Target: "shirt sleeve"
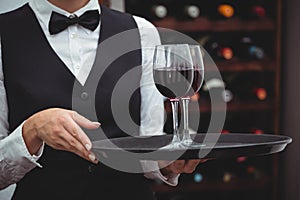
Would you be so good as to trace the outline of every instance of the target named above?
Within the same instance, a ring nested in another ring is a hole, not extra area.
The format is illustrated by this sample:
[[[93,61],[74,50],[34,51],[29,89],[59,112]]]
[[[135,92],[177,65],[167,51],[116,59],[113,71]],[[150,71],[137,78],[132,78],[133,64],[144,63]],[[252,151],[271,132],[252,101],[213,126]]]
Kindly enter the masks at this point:
[[[142,65],[141,90],[141,118],[140,135],[146,136],[155,135],[160,135],[164,134],[163,132],[164,118],[164,98],[157,90],[155,86],[152,73],[153,73],[153,69],[152,65],[153,61],[154,49],[155,46],[161,44],[160,37],[158,32],[156,28],[148,21],[143,18],[133,16],[138,26],[141,38],[142,58]],[[171,174],[166,177],[161,174],[157,161],[153,161],[143,160],[141,163],[143,169],[146,177],[150,179],[159,179],[168,184],[174,186],[178,184],[178,174]]]
[[[22,132],[23,123],[15,130],[9,135],[8,111],[8,107],[5,87],[4,84],[4,79],[1,54],[1,39],[0,41],[0,106],[0,167],[0,189],[4,188],[11,184],[18,182],[25,174],[37,166],[41,167],[37,162],[43,152],[44,144],[40,149],[37,155],[30,155],[28,150],[23,139]]]

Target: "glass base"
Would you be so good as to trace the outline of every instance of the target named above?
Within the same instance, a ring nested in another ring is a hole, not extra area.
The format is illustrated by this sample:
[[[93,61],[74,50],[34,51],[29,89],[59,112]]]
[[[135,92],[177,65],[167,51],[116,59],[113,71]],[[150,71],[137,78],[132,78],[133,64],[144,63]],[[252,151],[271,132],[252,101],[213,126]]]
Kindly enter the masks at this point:
[[[186,140],[183,140],[179,143],[182,145],[186,147],[187,148],[197,148],[204,147],[207,145],[199,143],[192,141],[194,140],[188,139],[184,139]]]

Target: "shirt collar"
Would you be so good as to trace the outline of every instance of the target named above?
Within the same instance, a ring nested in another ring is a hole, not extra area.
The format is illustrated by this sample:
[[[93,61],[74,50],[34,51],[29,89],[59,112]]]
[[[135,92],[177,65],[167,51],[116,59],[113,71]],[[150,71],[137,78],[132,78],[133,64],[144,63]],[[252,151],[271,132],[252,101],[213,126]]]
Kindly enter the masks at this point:
[[[89,10],[98,10],[100,15],[101,11],[101,10],[98,0],[91,0],[83,7],[73,13],[70,13],[60,8],[59,8],[52,4],[47,0],[31,0],[30,3],[31,7],[36,11],[39,18],[42,23],[46,26],[48,25],[52,11],[54,11],[63,15],[67,16],[67,17],[73,14],[80,16],[85,12]]]

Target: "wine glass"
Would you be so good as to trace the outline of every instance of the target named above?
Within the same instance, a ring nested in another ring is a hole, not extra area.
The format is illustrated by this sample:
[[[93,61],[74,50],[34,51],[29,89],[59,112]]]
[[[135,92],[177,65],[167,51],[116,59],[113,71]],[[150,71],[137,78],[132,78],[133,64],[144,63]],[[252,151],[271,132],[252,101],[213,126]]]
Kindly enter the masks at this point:
[[[178,103],[181,97],[184,97],[190,89],[194,74],[193,75],[193,70],[192,59],[190,53],[189,46],[186,44],[170,44],[168,45],[159,45],[155,47],[153,65],[153,70],[154,80],[156,87],[161,94],[166,97],[170,100],[172,109],[173,127],[173,138],[171,143],[171,147],[180,147],[181,142],[178,127]]]
[[[198,92],[202,85],[204,77],[204,68],[203,59],[200,46],[198,45],[189,45],[190,53],[192,58],[193,68],[193,75],[194,73],[193,79],[192,86],[185,96],[181,97],[181,99],[183,107],[183,137],[181,143],[181,144],[185,145],[189,147],[200,147],[204,145],[197,143],[193,142],[193,141],[190,135],[189,129],[188,108],[189,101],[191,96]]]

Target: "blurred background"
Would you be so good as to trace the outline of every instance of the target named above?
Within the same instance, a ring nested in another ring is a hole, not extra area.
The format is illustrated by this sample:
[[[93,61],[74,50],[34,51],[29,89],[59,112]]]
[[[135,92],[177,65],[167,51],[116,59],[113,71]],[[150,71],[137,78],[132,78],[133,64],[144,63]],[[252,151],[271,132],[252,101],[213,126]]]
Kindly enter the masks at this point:
[[[133,0],[125,0],[123,9],[127,12],[145,17],[157,26],[176,30],[186,34],[202,45],[214,60],[222,76],[222,80],[214,79],[215,70],[205,65],[205,75],[207,79],[199,93],[192,98],[193,101],[190,106],[190,117],[192,122],[193,113],[201,113],[200,122],[193,123],[193,129],[199,132],[206,132],[209,124],[211,113],[220,111],[210,109],[210,98],[207,91],[216,90],[224,83],[226,90],[220,94],[227,103],[227,114],[222,133],[279,134],[291,136],[294,140],[287,150],[277,155],[251,158],[242,157],[235,159],[214,160],[199,166],[194,174],[181,176],[181,181],[179,187],[173,188],[160,183],[155,183],[153,187],[157,195],[157,199],[198,199],[203,198],[212,200],[217,199],[255,199],[284,200],[299,199],[299,173],[297,169],[299,165],[299,159],[296,155],[299,148],[298,142],[299,118],[298,94],[299,84],[299,55],[299,17],[298,12],[300,2],[296,0],[246,0],[149,0],[145,1]],[[171,132],[171,124],[169,119],[165,127],[165,132]],[[166,102],[166,110],[170,111],[169,106]]]
[[[193,113],[201,113],[201,122],[191,123],[194,130],[200,132],[205,132],[208,126],[211,113],[210,105],[209,90],[217,90],[219,84],[224,84],[226,90],[220,94],[227,105],[227,116],[222,133],[275,134],[286,135],[292,137],[293,141],[286,150],[276,155],[251,158],[241,157],[235,159],[213,160],[199,166],[193,174],[180,176],[180,184],[176,187],[170,187],[160,182],[154,181],[152,186],[158,200],[210,199],[235,200],[239,199],[248,200],[300,200],[299,156],[296,155],[300,150],[299,138],[300,126],[300,34],[300,0],[181,0],[102,0],[104,4],[118,10],[131,13],[146,18],[156,26],[176,30],[189,36],[202,45],[214,60],[224,80],[214,79],[215,70],[205,65],[205,75],[212,78],[207,79],[199,93],[192,97],[192,101],[190,105],[190,119],[193,120]],[[5,12],[24,4],[26,0],[0,0],[0,12]],[[0,193],[0,200],[9,199],[13,186]],[[168,114],[165,132],[171,132],[171,124],[169,120],[170,108],[166,102],[165,106]]]

